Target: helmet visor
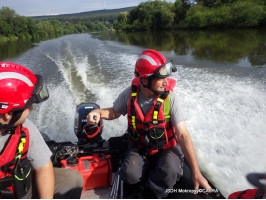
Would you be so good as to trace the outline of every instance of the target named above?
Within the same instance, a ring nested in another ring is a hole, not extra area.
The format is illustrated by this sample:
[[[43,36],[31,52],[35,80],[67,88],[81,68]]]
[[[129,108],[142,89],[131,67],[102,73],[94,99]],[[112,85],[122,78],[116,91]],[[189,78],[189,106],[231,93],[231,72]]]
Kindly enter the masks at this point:
[[[154,72],[155,77],[160,78],[165,78],[169,76],[171,76],[169,75],[173,72],[176,72],[177,70],[177,69],[172,60],[170,61],[169,61],[165,63],[156,69],[155,74]]]
[[[36,83],[35,87],[32,92],[32,98],[31,96],[32,103],[40,103],[48,99],[49,98],[49,94],[46,86],[43,80],[42,76],[38,75],[35,75],[37,79],[37,83]]]

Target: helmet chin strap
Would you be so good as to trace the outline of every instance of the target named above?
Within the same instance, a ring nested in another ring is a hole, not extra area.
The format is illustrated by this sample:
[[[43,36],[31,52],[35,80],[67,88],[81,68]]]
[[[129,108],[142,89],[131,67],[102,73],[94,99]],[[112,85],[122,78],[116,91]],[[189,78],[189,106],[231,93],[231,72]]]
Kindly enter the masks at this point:
[[[15,122],[17,122],[20,118],[21,117],[24,110],[17,110],[19,111],[15,111],[14,110],[13,115],[10,122],[8,123],[10,124],[4,124],[4,125],[0,123],[0,129],[3,129],[7,131],[11,131],[16,129],[15,125],[14,127]]]
[[[152,80],[155,78],[153,76],[149,76],[148,78],[148,82],[147,86],[142,83],[142,80],[141,83],[143,86],[144,87],[150,90],[156,95],[161,95],[166,91],[156,91],[152,89],[151,84],[152,86]]]

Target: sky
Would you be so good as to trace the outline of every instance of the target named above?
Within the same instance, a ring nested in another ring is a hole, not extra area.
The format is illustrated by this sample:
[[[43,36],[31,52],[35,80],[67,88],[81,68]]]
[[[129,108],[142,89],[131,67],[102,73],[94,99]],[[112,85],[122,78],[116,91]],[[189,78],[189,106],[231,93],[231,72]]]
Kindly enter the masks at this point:
[[[0,0],[0,9],[2,6],[6,6],[16,11],[17,14],[25,16],[32,16],[53,15],[64,14],[84,12],[89,11],[107,9],[111,9],[122,8],[127,7],[136,6],[140,3],[148,0]],[[169,2],[175,2],[175,0],[166,0]]]

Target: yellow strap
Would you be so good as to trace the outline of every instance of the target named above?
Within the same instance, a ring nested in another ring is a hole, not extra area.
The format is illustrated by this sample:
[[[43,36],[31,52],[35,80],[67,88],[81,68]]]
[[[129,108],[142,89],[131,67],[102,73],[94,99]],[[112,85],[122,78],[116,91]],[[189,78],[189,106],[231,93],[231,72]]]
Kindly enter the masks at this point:
[[[137,129],[136,128],[135,116],[132,116],[132,122],[133,128]]]
[[[153,115],[153,119],[156,120],[158,119],[158,111],[154,111]]]
[[[168,123],[170,120],[170,116],[171,118],[170,113],[170,92],[164,104],[164,111],[165,119]]]
[[[26,138],[21,138],[21,141],[18,146],[18,153],[21,153],[22,152],[24,148],[24,144],[26,143]]]
[[[135,122],[136,116],[132,116],[132,125],[135,130],[136,128],[136,120]],[[132,92],[131,96],[134,97],[136,97],[137,93],[136,92]]]
[[[163,99],[159,97],[157,100],[158,101],[162,103],[164,100]]]

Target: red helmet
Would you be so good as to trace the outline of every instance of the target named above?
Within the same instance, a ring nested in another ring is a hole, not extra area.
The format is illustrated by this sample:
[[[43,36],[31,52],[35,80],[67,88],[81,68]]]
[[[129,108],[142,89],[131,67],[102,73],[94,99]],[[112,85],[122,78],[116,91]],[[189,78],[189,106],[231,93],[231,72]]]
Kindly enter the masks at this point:
[[[147,77],[153,74],[155,74],[154,73],[158,67],[162,66],[163,64],[167,62],[166,58],[160,53],[154,50],[150,49],[146,50],[144,50],[140,55],[135,65],[135,76],[138,77]]]
[[[37,103],[41,102],[49,98],[48,92],[40,75],[35,75],[29,70],[24,67],[17,64],[0,62],[0,114],[6,113],[14,109],[17,110],[22,109],[26,106],[28,106],[33,103]]]

